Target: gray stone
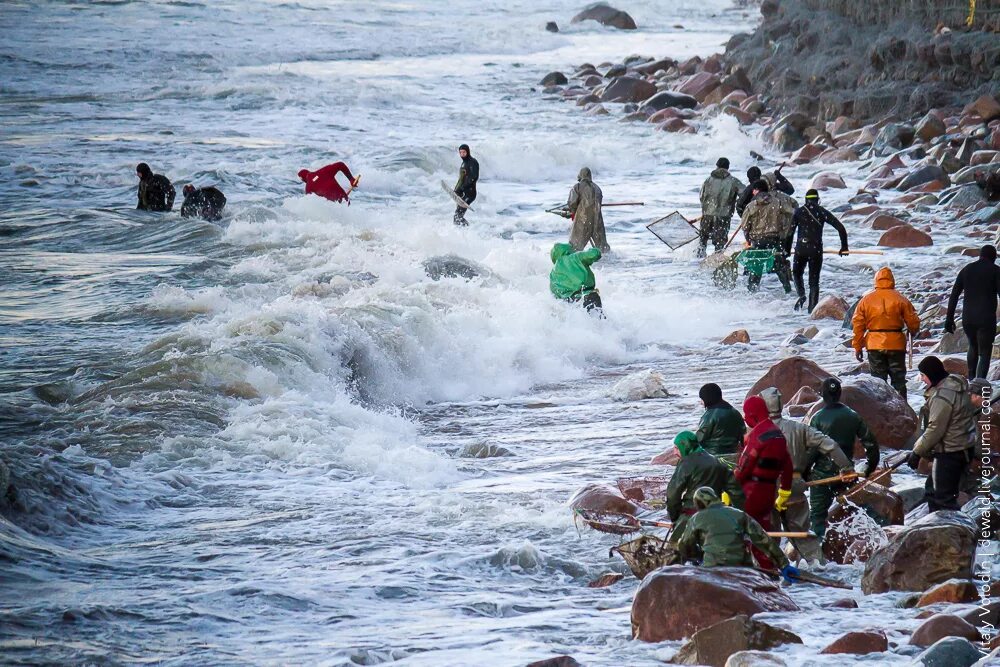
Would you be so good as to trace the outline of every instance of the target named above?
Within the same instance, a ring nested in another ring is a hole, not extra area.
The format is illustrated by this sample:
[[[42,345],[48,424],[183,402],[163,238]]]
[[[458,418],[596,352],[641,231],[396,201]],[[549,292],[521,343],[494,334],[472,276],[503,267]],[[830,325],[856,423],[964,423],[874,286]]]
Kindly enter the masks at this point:
[[[884,157],[908,147],[912,144],[915,134],[915,130],[913,126],[901,123],[889,123],[880,130],[871,149],[873,155],[879,157]]]
[[[597,3],[588,7],[583,11],[572,18],[571,23],[579,23],[583,21],[590,20],[596,21],[606,26],[613,27],[624,30],[633,30],[637,29],[635,22],[631,16],[625,12],[614,8],[604,3]]]
[[[561,72],[555,71],[548,74],[541,80],[540,85],[549,86],[566,85],[568,81],[567,77]]]
[[[943,168],[937,165],[926,165],[909,173],[898,185],[899,190],[905,190],[937,180],[943,182],[945,186],[950,185],[950,178]]]
[[[443,255],[429,258],[423,262],[424,270],[429,277],[435,280],[450,277],[459,277],[470,279],[480,276],[489,276],[493,273],[488,269],[476,263],[456,255]]]
[[[672,664],[689,665],[707,665],[711,667],[724,667],[729,657],[741,651],[770,649],[788,643],[802,643],[802,639],[792,632],[740,615],[724,621],[694,633],[689,640],[671,660]]]
[[[969,640],[957,637],[947,637],[940,640],[922,652],[916,659],[913,664],[923,667],[970,667],[980,660],[984,655]]]
[[[672,91],[663,91],[653,95],[644,101],[641,108],[651,112],[659,111],[668,108],[694,109],[698,103],[696,99],[692,96]]]
[[[724,667],[786,667],[787,663],[779,656],[763,651],[751,650],[753,651],[741,651],[730,656],[726,662]]]

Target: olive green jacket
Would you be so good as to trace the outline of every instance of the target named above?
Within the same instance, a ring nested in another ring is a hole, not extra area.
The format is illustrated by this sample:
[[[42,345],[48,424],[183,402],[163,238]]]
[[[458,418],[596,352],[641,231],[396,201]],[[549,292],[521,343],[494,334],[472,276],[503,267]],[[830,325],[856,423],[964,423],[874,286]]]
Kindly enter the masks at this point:
[[[742,511],[725,505],[717,501],[693,515],[688,522],[678,542],[678,547],[684,560],[695,559],[701,553],[703,567],[732,566],[752,566],[753,562],[747,545],[748,541],[770,558],[777,567],[781,568],[788,564],[788,560],[775,541],[770,538],[759,523]]]

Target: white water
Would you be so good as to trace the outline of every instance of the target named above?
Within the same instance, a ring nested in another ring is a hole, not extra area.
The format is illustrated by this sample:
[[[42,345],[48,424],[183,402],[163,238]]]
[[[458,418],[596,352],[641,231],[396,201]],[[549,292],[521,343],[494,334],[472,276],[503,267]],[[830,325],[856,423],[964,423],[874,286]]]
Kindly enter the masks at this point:
[[[576,533],[564,501],[584,482],[650,471],[645,462],[698,417],[697,386],[719,380],[734,401],[774,360],[774,346],[800,318],[771,286],[759,297],[718,293],[690,262],[691,248],[672,255],[642,227],[669,210],[694,211],[698,185],[721,153],[742,173],[758,144],[727,117],[688,137],[584,115],[573,105],[543,100],[536,84],[547,71],[639,53],[679,58],[715,52],[745,19],[724,0],[628,3],[642,30],[634,34],[568,24],[576,3],[482,2],[417,3],[265,2],[245,3],[150,2],[9,4],[0,9],[5,134],[0,139],[2,264],[8,285],[0,322],[8,354],[3,458],[13,470],[23,503],[0,522],[0,646],[13,663],[159,661],[165,664],[304,664],[517,665],[565,651],[588,664],[655,664],[674,649],[630,642],[627,614],[605,611],[629,604],[635,581],[595,591],[584,584],[619,563],[607,558],[608,537]],[[553,300],[547,291],[548,249],[565,235],[565,220],[541,212],[561,200],[585,164],[609,197],[645,200],[645,209],[617,209],[606,215],[614,253],[596,267],[609,319],[601,321]],[[176,182],[219,183],[231,204],[222,226],[133,211],[135,162],[144,160]],[[350,208],[301,195],[295,172],[342,158],[364,178]],[[456,146],[470,143],[484,176],[467,230],[452,227],[449,201],[436,184],[457,174]],[[663,374],[671,398],[643,403],[614,402],[607,392],[625,374],[652,368]],[[489,267],[493,277],[429,280],[420,262],[452,253]],[[849,626],[823,627],[830,612],[779,617],[817,649]],[[858,294],[868,282],[852,258],[825,275]],[[769,345],[719,349],[714,343],[737,326]],[[457,454],[479,443],[505,446],[514,456],[471,460]],[[881,596],[879,625],[910,628]],[[831,341],[816,354],[844,360]],[[545,21],[557,20],[565,32],[545,33]],[[805,607],[818,592],[796,592]]]

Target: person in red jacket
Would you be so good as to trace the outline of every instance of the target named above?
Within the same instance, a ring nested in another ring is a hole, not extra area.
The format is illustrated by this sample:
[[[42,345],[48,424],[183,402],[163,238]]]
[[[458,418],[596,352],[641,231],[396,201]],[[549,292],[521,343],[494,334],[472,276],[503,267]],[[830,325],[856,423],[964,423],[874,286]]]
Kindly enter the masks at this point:
[[[344,162],[336,162],[313,172],[303,169],[298,172],[298,177],[306,183],[305,193],[317,195],[338,203],[345,201],[349,203],[349,190],[345,191],[336,180],[336,175],[341,173],[345,174],[350,183],[352,190],[358,186],[358,179],[353,176]]]
[[[771,516],[779,490],[790,492],[793,478],[793,463],[787,449],[786,441],[780,429],[770,420],[766,404],[760,396],[751,396],[744,403],[744,417],[751,430],[746,437],[745,445],[733,474],[742,485],[746,499],[745,511],[767,530],[771,529]]]
[[[742,486],[746,500],[744,510],[766,530],[771,530],[771,519],[779,489],[783,495],[790,495],[793,476],[793,463],[788,451],[785,439],[780,429],[770,420],[766,403],[760,396],[751,396],[744,401],[744,419],[751,428],[745,439],[745,445],[734,471],[735,478]],[[769,569],[773,565],[764,554],[754,549],[754,555],[761,567]]]

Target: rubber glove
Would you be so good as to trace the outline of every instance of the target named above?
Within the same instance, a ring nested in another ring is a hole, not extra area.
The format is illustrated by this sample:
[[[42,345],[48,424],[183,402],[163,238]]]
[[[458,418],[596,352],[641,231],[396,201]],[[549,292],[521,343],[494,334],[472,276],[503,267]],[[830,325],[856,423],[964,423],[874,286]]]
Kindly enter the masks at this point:
[[[789,564],[780,569],[780,571],[782,576],[787,583],[791,584],[800,579],[800,572],[794,565]]]
[[[874,472],[876,471],[877,467],[877,462],[875,463],[871,463],[867,464],[865,470],[864,475],[866,478],[871,477]]]
[[[912,470],[917,470],[921,459],[920,455],[914,452],[911,452],[907,460],[907,464]]]
[[[944,329],[947,333],[951,334],[956,331],[956,326],[954,320],[949,318],[945,320]]]
[[[842,257],[847,255],[849,254],[849,250],[847,247],[843,247],[839,250],[838,255]]]
[[[857,360],[857,361],[862,362],[864,361],[863,352],[859,350],[854,354]]]
[[[787,510],[787,502],[791,495],[791,490],[785,490],[780,488],[779,487],[775,504],[775,508],[780,512]]]
[[[723,503],[727,506],[731,506],[732,504],[731,499],[728,493],[724,491],[723,491],[721,495],[721,499]]]

